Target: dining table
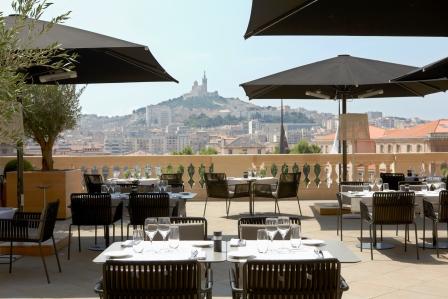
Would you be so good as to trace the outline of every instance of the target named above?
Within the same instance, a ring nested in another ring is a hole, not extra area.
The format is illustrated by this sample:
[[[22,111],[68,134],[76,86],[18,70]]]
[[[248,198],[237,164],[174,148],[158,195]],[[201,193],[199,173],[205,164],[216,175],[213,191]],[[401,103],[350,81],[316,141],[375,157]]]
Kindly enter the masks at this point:
[[[250,215],[254,215],[254,196],[252,190],[253,192],[253,184],[259,183],[260,184],[269,184],[273,185],[278,183],[278,179],[274,177],[247,176],[249,177],[227,177],[227,182],[229,186],[233,186],[239,184],[249,184],[249,194],[250,192],[249,201],[249,211]]]
[[[106,182],[109,184],[126,185],[134,184],[141,185],[155,185],[159,183],[161,179],[157,178],[108,178]]]

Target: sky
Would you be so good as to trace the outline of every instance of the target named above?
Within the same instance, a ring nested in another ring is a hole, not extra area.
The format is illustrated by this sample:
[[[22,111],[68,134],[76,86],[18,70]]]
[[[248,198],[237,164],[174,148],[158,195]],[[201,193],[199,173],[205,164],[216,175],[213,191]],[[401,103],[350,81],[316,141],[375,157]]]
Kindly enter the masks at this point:
[[[120,115],[129,114],[135,109],[179,96],[189,91],[194,80],[200,81],[205,70],[207,74],[209,91],[218,90],[223,97],[237,97],[249,101],[239,84],[284,70],[344,54],[360,57],[416,66],[423,66],[448,55],[448,38],[348,37],[308,37],[292,36],[252,37],[247,40],[243,38],[250,15],[252,0],[127,0],[54,0],[54,5],[47,10],[42,19],[47,20],[66,11],[71,11],[70,19],[64,24],[146,45],[160,63],[179,83],[90,84],[80,99],[83,113],[103,115]],[[429,119],[448,118],[447,105],[448,95],[441,93],[421,98],[365,99],[348,102],[348,112],[382,111],[386,115]],[[337,105],[334,101],[308,100],[285,100],[283,104],[324,112],[337,113]],[[0,9],[5,15],[12,13],[9,0],[1,0]],[[254,100],[255,105],[279,105],[279,100]]]

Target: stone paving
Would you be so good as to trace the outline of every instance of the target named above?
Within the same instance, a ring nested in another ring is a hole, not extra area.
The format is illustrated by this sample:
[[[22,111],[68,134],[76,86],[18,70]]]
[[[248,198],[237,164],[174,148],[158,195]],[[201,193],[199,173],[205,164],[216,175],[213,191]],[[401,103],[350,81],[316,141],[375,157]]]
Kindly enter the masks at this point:
[[[342,274],[350,286],[350,290],[344,293],[343,298],[448,298],[448,285],[446,281],[448,274],[448,250],[441,250],[441,257],[437,258],[434,250],[421,251],[421,260],[416,260],[415,247],[411,230],[411,244],[404,253],[404,230],[400,231],[399,236],[395,237],[395,227],[389,227],[383,232],[387,241],[397,245],[393,250],[374,251],[374,260],[370,261],[370,253],[368,249],[361,253],[355,246],[359,236],[359,220],[349,219],[344,221],[344,243],[361,258],[362,262],[354,264],[343,264]],[[88,245],[93,243],[93,230],[82,230],[82,237],[83,252],[79,253],[75,246],[77,239],[73,239],[72,257],[69,262],[66,257],[66,248],[60,252],[63,273],[58,273],[54,256],[46,257],[51,281],[50,286],[46,282],[40,257],[22,257],[13,264],[13,274],[8,274],[8,265],[0,265],[0,298],[97,298],[93,291],[94,284],[101,277],[101,267],[91,262],[98,253],[87,250]],[[222,230],[225,235],[237,235],[237,218],[248,211],[247,200],[232,203],[229,219],[225,218],[225,206],[223,202],[209,202],[206,216],[208,220],[210,235],[215,230]],[[309,237],[323,239],[337,239],[336,230],[336,218],[332,216],[319,216],[312,207],[313,201],[302,202],[303,217],[302,226],[303,233]],[[213,266],[214,272],[213,298],[230,298],[231,294],[228,279],[228,264],[222,263]],[[188,203],[186,212],[191,216],[202,216],[204,202],[199,201]],[[281,211],[291,215],[298,213],[297,203],[293,201],[281,201],[280,205]],[[274,210],[273,202],[262,201],[255,204],[256,213],[268,213]],[[57,225],[57,233],[67,233],[69,223],[60,221]],[[446,238],[445,227],[439,231],[442,238]],[[419,238],[422,236],[422,225],[419,221]]]

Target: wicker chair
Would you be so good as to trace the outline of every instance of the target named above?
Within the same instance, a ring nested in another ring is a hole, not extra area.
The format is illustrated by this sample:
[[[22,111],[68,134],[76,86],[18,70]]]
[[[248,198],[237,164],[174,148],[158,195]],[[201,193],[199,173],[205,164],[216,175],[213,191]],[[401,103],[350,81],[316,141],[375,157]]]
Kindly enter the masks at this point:
[[[447,223],[447,234],[448,232],[448,190],[442,190],[439,194],[439,207],[437,212],[436,212],[432,203],[426,200],[423,200],[424,213],[423,226],[423,249],[425,249],[425,233],[426,227],[425,223],[427,217],[432,221],[433,235],[433,240],[434,238],[437,253],[437,257],[439,257],[439,250],[438,227],[438,223]]]
[[[101,187],[104,183],[103,178],[100,174],[84,174],[84,180],[87,193],[101,193]]]
[[[235,190],[233,191],[229,190],[229,187],[225,173],[205,173],[205,180],[206,190],[207,194],[204,209],[203,216],[205,216],[208,198],[224,198],[226,202],[226,215],[229,215],[231,200],[235,198],[250,197],[249,187],[249,183],[235,185]]]
[[[113,238],[115,238],[115,221],[116,223],[119,219],[121,223],[121,235],[123,238],[123,204],[121,201],[115,208],[112,204],[111,195],[107,193],[94,193],[90,194],[86,193],[73,193],[71,196],[71,205],[70,205],[72,217],[72,222],[69,226],[68,255],[67,256],[70,260],[71,242],[71,232],[72,226],[77,226],[78,230],[78,251],[81,252],[80,226],[104,226],[104,235],[107,247],[109,244],[109,226],[113,224]]]
[[[30,242],[34,243],[38,243],[40,253],[48,284],[50,281],[46,264],[42,249],[42,243],[50,239],[51,237],[59,271],[61,273],[61,268],[53,233],[56,221],[59,204],[59,201],[48,203],[42,213],[26,212],[16,212],[13,219],[0,219],[0,241],[10,242],[9,274],[12,272],[12,258],[14,242],[22,242],[26,243]]]
[[[231,270],[230,275],[233,298],[257,298],[272,299],[276,298],[289,299],[303,298],[312,299],[330,299],[341,298],[344,291],[348,290],[348,285],[341,276],[341,267],[340,262],[336,259],[322,259],[318,260],[288,260],[280,261],[258,260],[250,260],[244,264],[242,275],[243,287],[239,288],[237,282],[238,280],[235,271]]]
[[[168,174],[166,173],[161,175],[160,180],[166,180],[171,187],[172,188],[172,192],[183,192],[184,190],[184,183],[182,179],[183,174],[182,173],[178,173]]]
[[[253,216],[249,217],[243,217],[238,220],[238,239],[256,240],[256,235],[257,229],[264,227],[266,222],[266,218],[271,218],[268,216]],[[299,217],[292,216],[288,218],[290,219],[291,224],[301,225],[301,221]],[[246,230],[246,234],[244,231],[242,230]]]
[[[169,195],[166,193],[130,193],[129,197],[129,201],[128,210],[130,219],[127,228],[127,235],[129,238],[129,226],[133,226],[134,230],[138,226],[143,226],[146,218],[151,217],[170,217],[170,206]]]
[[[301,173],[299,172],[296,173],[281,174],[276,189],[272,191],[272,185],[268,184],[254,183],[252,191],[254,197],[273,198],[275,201],[275,213],[280,212],[278,200],[284,198],[291,198],[295,197],[297,199],[300,215],[302,214],[300,203],[298,196],[299,185],[300,181]]]
[[[206,287],[203,289],[201,285],[201,264],[197,261],[193,260],[179,261],[154,261],[150,262],[134,261],[113,261],[109,260],[103,266],[103,280],[95,285],[94,291],[102,298],[107,299],[132,299],[136,298],[143,299],[156,299],[160,298],[181,299],[200,299],[205,295],[210,299],[212,286],[211,275],[207,275]]]
[[[339,212],[337,218],[337,235],[339,235],[339,230],[340,232],[340,240],[343,241],[343,212],[344,208],[350,208],[351,206],[351,202],[346,202],[340,192],[344,192],[353,191],[362,191],[364,182],[360,181],[343,181],[345,182],[340,182],[339,187],[339,191],[336,195],[339,207]]]
[[[370,242],[371,258],[373,261],[373,245],[376,240],[376,225],[405,225],[405,252],[407,249],[407,244],[409,225],[414,224],[417,259],[419,259],[417,228],[414,217],[415,192],[376,192],[373,194],[372,207],[372,212],[370,213],[367,206],[362,202],[360,203],[361,211],[361,228],[360,232],[361,236],[361,243],[363,238],[363,222],[366,221],[369,223],[369,230]],[[372,227],[375,235],[372,238]],[[362,250],[362,243],[361,245],[361,252]]]
[[[381,173],[380,176],[383,182],[384,183],[388,183],[389,185],[389,189],[392,190],[399,190],[399,182],[405,181],[405,175],[402,173]]]
[[[201,239],[207,240],[208,236],[208,224],[206,218],[202,217],[170,217],[170,220],[171,224],[184,225],[189,225],[200,224],[202,228],[202,237]],[[182,231],[180,231],[180,236],[179,236],[181,240],[186,240],[189,238],[185,238],[182,234]],[[199,238],[195,239],[198,240]]]

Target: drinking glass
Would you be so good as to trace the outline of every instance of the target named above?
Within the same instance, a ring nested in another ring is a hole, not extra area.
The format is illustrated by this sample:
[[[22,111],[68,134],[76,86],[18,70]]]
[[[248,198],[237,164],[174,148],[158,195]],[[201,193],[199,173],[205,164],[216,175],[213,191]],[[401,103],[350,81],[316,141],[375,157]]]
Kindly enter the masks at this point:
[[[280,234],[283,240],[284,240],[290,228],[290,221],[289,217],[285,216],[282,216],[278,217],[278,231]]]
[[[170,225],[169,228],[169,234],[168,239],[169,247],[173,249],[174,249],[178,248],[179,244],[179,226],[177,225]]]
[[[383,191],[389,191],[389,184],[387,183],[383,183]]]
[[[428,186],[426,184],[422,184],[424,185],[421,185],[421,191],[424,192],[428,191]]]
[[[381,178],[377,178],[375,182],[377,188],[379,192],[380,190],[381,192],[381,188],[383,184],[383,182]]]
[[[268,250],[268,235],[266,229],[258,229],[257,232],[257,249],[259,253],[266,253]]]
[[[142,253],[144,249],[144,242],[143,244],[144,239],[144,235],[143,230],[139,229],[137,229],[133,231],[133,238],[132,247],[134,252],[137,253]]]
[[[364,183],[363,186],[363,191],[364,193],[368,193],[369,191],[370,186],[369,185],[368,183]]]
[[[157,222],[157,218],[146,218],[145,221],[145,232],[149,239],[150,239],[151,245],[152,247],[152,243],[153,239],[157,232],[158,228]]]
[[[295,224],[291,226],[290,231],[290,243],[292,248],[295,249],[299,249],[301,245],[302,241],[301,240],[301,229],[300,225]]]
[[[272,249],[273,241],[278,231],[278,219],[276,218],[266,218],[266,230],[269,237],[271,241],[271,247]]]
[[[160,233],[162,237],[162,241],[166,241],[166,239],[170,231],[170,218],[168,217],[160,217],[158,218],[158,222],[157,229],[159,233]]]

